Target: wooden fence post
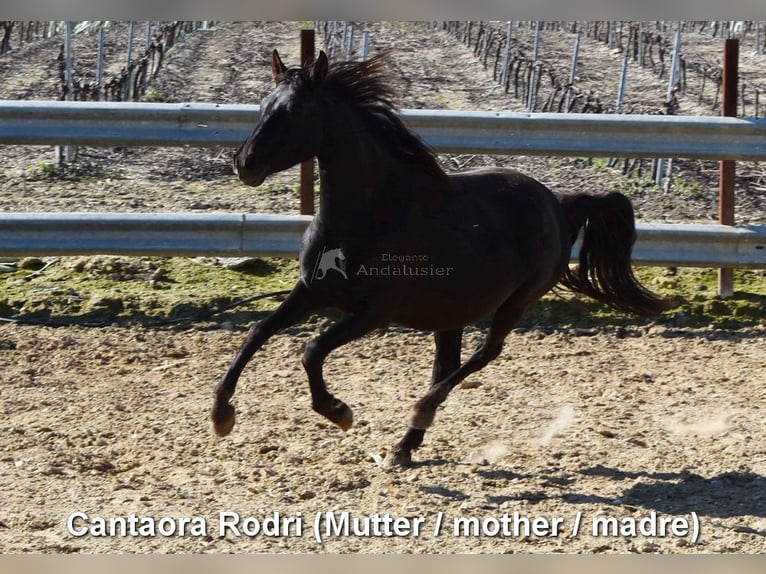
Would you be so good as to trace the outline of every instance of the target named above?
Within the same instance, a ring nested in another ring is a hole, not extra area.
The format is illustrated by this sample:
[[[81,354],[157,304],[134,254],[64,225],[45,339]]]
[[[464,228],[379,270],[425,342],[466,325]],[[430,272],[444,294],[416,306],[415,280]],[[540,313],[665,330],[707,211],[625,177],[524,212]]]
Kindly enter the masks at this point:
[[[722,111],[722,116],[736,117],[737,110],[739,39],[726,39],[724,45]],[[719,211],[719,223],[725,225],[734,225],[735,160],[725,160],[720,162]],[[733,268],[718,268],[718,294],[722,297],[731,297],[733,293]]]
[[[300,215],[313,215],[315,211],[314,202],[314,158],[301,163],[300,168]],[[314,29],[302,29],[300,34],[301,46],[301,63],[305,66],[311,65],[314,61],[315,57],[315,33]]]

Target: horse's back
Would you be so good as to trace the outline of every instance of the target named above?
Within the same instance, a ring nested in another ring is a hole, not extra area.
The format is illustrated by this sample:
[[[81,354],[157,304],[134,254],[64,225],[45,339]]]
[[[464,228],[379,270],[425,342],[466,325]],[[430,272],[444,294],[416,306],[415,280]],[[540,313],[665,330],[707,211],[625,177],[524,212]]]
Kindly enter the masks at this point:
[[[472,217],[494,227],[493,231],[501,233],[517,248],[540,261],[541,251],[551,252],[551,257],[556,260],[555,253],[564,250],[568,257],[569,249],[567,230],[562,208],[555,194],[542,183],[516,170],[499,168],[484,168],[450,175],[451,190],[455,195],[455,202],[464,217]]]
[[[505,168],[481,168],[469,171],[450,173],[449,178],[453,189],[459,194],[464,194],[473,201],[488,201],[494,204],[508,207],[514,210],[535,207],[537,212],[542,214],[548,211],[558,211],[558,201],[552,191],[539,181],[517,170]]]

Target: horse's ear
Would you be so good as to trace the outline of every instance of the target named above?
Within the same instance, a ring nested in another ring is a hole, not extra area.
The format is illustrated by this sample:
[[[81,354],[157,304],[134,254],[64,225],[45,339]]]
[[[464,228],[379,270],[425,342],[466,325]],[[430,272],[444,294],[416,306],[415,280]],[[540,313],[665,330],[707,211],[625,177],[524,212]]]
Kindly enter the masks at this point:
[[[319,55],[316,60],[313,66],[312,71],[312,76],[314,80],[318,80],[320,81],[324,79],[328,72],[329,65],[327,56],[324,51],[320,51]]]
[[[287,68],[282,61],[279,55],[277,50],[275,49],[272,54],[272,71],[274,79],[276,84],[280,83],[284,77]]]

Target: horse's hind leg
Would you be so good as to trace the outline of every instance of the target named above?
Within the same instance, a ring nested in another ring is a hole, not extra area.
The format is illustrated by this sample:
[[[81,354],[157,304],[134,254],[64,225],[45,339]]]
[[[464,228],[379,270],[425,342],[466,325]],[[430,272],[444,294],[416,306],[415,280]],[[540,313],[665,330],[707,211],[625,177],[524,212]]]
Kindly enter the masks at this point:
[[[454,331],[434,332],[436,347],[432,376],[431,385],[435,385],[460,367],[462,333],[462,328]],[[387,467],[409,465],[411,461],[411,452],[422,444],[425,433],[425,429],[414,428],[410,426],[401,441],[395,445],[387,455],[383,465]]]
[[[306,345],[303,357],[303,364],[308,376],[309,384],[312,400],[312,408],[318,413],[324,416],[344,430],[348,430],[353,425],[353,414],[350,408],[341,400],[336,398],[328,391],[323,375],[323,363],[330,352],[343,345],[367,334],[376,328],[386,326],[378,321],[378,316],[364,312],[350,315],[342,319],[330,327],[323,333]]]
[[[526,310],[550,288],[548,284],[534,283],[528,287],[517,290],[495,313],[487,336],[480,348],[461,366],[442,379],[431,386],[425,396],[416,402],[410,414],[408,422],[408,433],[414,433],[414,429],[425,431],[433,422],[436,410],[440,404],[444,402],[452,389],[465,379],[469,375],[481,369],[500,354],[505,338],[518,322]]]
[[[228,402],[234,394],[237,382],[243,370],[256,351],[260,349],[270,337],[280,330],[296,323],[306,316],[317,307],[308,296],[307,288],[303,282],[299,281],[288,296],[271,315],[251,328],[238,353],[224,376],[215,388],[214,395],[214,403],[210,415],[214,432],[220,436],[225,436],[231,432],[235,422],[235,408]]]

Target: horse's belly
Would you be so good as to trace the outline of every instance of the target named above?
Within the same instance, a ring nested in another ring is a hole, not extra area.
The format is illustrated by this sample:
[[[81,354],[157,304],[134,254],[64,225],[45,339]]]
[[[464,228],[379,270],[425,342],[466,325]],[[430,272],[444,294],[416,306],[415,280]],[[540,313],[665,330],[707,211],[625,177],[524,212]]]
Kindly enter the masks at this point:
[[[506,283],[494,285],[487,289],[475,290],[469,294],[453,292],[449,290],[420,290],[413,288],[405,297],[396,312],[394,322],[412,328],[427,330],[450,330],[473,324],[489,317],[511,296],[514,290],[514,285]]]
[[[497,307],[487,309],[485,312],[447,311],[442,311],[438,309],[434,309],[427,312],[414,313],[409,310],[405,310],[398,314],[393,322],[400,325],[414,329],[430,331],[448,331],[462,328],[468,325],[474,324],[492,315]]]
[[[456,268],[442,277],[414,278],[403,292],[401,302],[396,311],[395,322],[413,328],[428,330],[442,330],[455,329],[489,318],[507,301],[516,301],[522,308],[526,308],[556,284],[562,275],[568,259],[567,254],[557,249],[541,251],[536,262],[516,257],[510,257],[500,260],[493,259],[481,261],[477,258],[472,264],[465,260],[463,269]]]

